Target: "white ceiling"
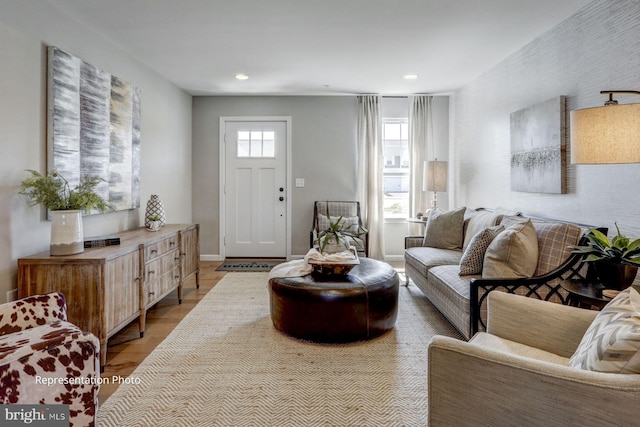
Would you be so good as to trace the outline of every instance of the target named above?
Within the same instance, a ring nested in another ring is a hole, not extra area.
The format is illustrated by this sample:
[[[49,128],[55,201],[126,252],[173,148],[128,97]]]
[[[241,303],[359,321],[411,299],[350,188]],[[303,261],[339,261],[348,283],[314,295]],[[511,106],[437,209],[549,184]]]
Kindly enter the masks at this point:
[[[255,94],[302,95],[360,93],[403,94],[416,93],[444,93],[454,90],[471,81],[575,12],[590,0],[47,0],[74,19],[85,24],[180,87],[195,95],[232,95]],[[409,73],[419,74],[418,80],[406,81],[402,77]],[[239,72],[250,76],[249,80],[239,81],[233,77]]]

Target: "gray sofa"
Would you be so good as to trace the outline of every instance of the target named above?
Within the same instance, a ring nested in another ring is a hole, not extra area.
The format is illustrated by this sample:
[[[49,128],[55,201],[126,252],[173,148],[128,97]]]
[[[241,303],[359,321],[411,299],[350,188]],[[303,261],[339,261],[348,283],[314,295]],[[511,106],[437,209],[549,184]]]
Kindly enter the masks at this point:
[[[410,279],[462,335],[468,339],[480,330],[484,330],[486,322],[486,297],[490,291],[499,290],[554,302],[566,303],[567,293],[559,286],[562,280],[572,278],[585,278],[587,274],[581,255],[573,254],[569,246],[579,244],[588,228],[572,223],[489,210],[460,208],[446,213],[430,213],[424,236],[406,236],[405,241],[405,268],[408,285]],[[488,261],[504,240],[503,235],[511,233],[512,239],[521,239],[526,241],[527,237],[512,231],[515,227],[528,232],[528,242],[519,249],[511,247],[506,249],[507,260],[495,267],[494,259]],[[478,238],[491,229],[495,235],[479,253],[474,253],[477,271],[473,274],[461,274],[461,259],[468,267],[469,253],[478,252]],[[509,264],[522,262],[529,264],[513,268]],[[448,215],[455,219],[451,220],[441,220]]]

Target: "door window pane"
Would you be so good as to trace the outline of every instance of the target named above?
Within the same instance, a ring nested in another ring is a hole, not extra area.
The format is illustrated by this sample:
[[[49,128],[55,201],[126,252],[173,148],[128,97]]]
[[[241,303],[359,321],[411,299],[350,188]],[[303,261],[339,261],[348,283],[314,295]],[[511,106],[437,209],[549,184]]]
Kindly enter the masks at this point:
[[[275,158],[275,131],[238,131],[237,136],[237,156],[240,158]]]

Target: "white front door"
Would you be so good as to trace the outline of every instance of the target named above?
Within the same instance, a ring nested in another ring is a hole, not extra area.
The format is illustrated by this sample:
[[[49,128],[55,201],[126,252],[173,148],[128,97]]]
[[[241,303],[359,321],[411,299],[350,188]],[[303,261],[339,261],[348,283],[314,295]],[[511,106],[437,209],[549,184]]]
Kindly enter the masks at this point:
[[[223,129],[225,170],[223,190],[224,220],[224,256],[229,257],[287,257],[287,175],[288,123],[286,119],[262,120],[244,120],[240,118],[221,118],[221,129]]]

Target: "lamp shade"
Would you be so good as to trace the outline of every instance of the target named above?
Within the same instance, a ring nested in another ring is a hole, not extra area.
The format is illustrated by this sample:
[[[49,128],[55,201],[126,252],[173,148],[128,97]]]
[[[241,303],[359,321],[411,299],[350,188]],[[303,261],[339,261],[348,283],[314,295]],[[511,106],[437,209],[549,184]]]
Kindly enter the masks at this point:
[[[635,163],[640,162],[640,104],[623,104],[583,109],[570,112],[571,152],[571,163],[580,164],[606,164]]]
[[[423,191],[443,192],[447,190],[447,176],[448,162],[435,160],[433,161],[426,161],[424,166],[423,185]]]

